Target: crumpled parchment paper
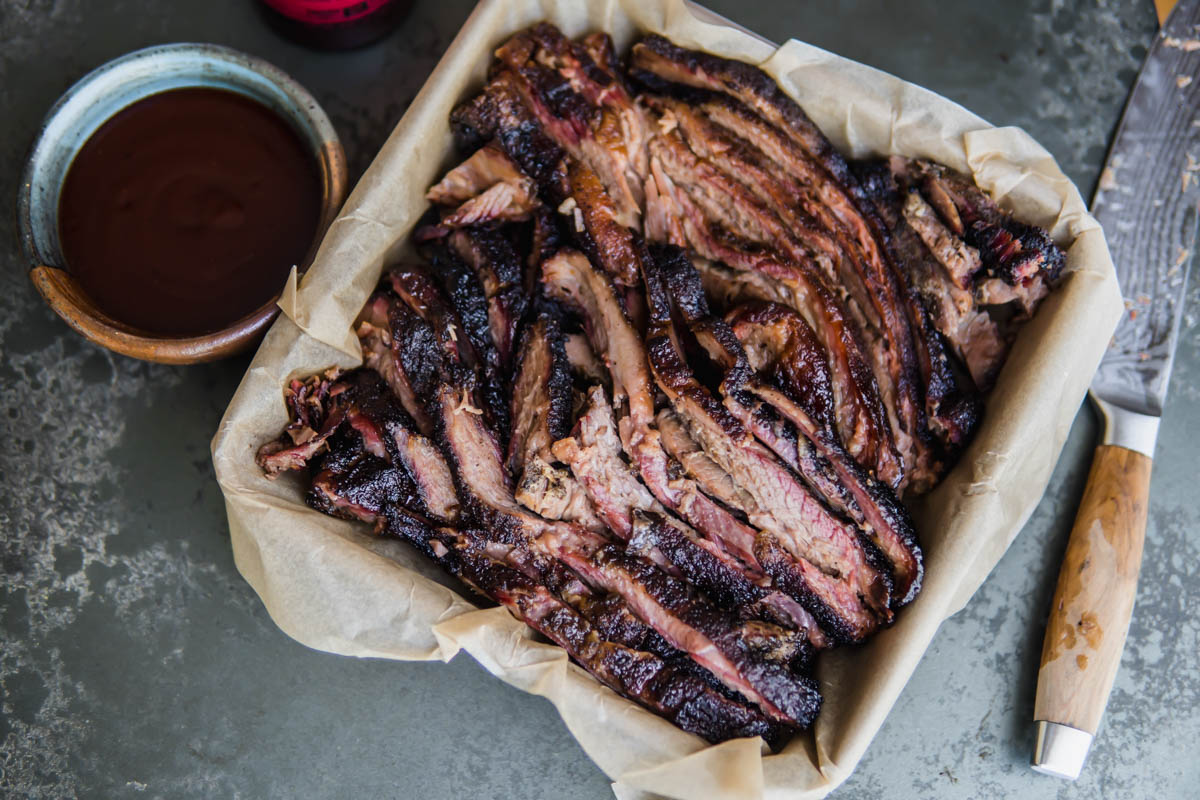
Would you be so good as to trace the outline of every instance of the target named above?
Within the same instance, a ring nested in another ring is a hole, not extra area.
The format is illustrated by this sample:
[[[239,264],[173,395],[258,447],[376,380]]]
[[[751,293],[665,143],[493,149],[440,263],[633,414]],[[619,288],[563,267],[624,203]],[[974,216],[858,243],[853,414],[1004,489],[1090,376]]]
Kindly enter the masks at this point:
[[[1076,189],[1045,150],[1019,129],[993,127],[949,100],[875,70],[794,40],[779,48],[680,0],[484,0],[471,16],[346,203],[302,281],[292,276],[280,304],[285,312],[269,332],[225,414],[212,445],[217,477],[225,496],[236,564],[282,630],[308,646],[342,654],[408,660],[448,659],[463,649],[504,682],[550,699],[586,752],[612,780],[618,798],[815,798],[825,796],[853,770],[943,620],[964,605],[1005,551],[1040,499],[1088,383],[1122,311],[1121,299],[1104,237]],[[658,32],[680,44],[759,64],[795,98],[834,142],[852,157],[894,153],[931,158],[967,173],[1024,221],[1046,226],[1067,252],[1067,278],[1022,331],[988,403],[985,420],[958,466],[914,509],[928,564],[924,590],[891,627],[864,645],[821,655],[818,670],[826,705],[811,734],[796,737],[780,754],[765,754],[757,738],[711,746],[617,696],[570,662],[562,649],[538,642],[502,608],[480,610],[450,588],[451,582],[402,543],[375,540],[362,525],[332,519],[304,506],[300,479],[266,480],[253,462],[255,451],[287,423],[281,392],[286,381],[333,365],[355,366],[361,357],[350,325],[388,263],[404,254],[409,232],[426,207],[423,191],[456,161],[447,120],[451,108],[481,86],[494,48],[512,33],[545,18],[572,36],[606,29],[624,51],[641,32]]]

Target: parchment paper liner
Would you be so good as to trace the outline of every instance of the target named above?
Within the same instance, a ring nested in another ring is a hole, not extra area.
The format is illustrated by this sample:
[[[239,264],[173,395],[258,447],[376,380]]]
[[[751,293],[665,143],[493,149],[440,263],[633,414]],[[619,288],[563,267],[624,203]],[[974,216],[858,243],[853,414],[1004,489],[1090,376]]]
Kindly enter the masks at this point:
[[[405,660],[449,659],[463,649],[505,682],[550,700],[590,757],[613,781],[619,798],[817,798],[846,779],[878,729],[943,619],[961,608],[1005,551],[1040,499],[1083,395],[1123,307],[1103,235],[1077,191],[1044,149],[1018,128],[997,129],[950,101],[899,79],[794,40],[778,48],[679,0],[612,0],[584,3],[543,0],[484,0],[471,16],[331,226],[313,265],[298,285],[294,274],[280,303],[284,312],[267,336],[224,416],[212,446],[217,477],[225,495],[236,564],[282,630],[308,646],[337,653]],[[361,526],[329,518],[303,506],[299,480],[266,481],[252,460],[257,447],[287,424],[281,393],[285,380],[333,365],[356,366],[359,348],[349,326],[388,263],[405,253],[407,234],[426,207],[422,192],[455,162],[447,118],[452,107],[481,86],[493,48],[513,32],[543,18],[574,36],[602,28],[612,34],[623,52],[640,32],[656,31],[683,45],[759,64],[796,98],[835,144],[853,157],[892,153],[928,157],[968,173],[1023,220],[1046,226],[1067,252],[1069,276],[1022,332],[990,398],[984,423],[961,462],[915,510],[928,565],[924,590],[892,627],[861,646],[822,655],[818,672],[826,704],[811,736],[799,736],[778,755],[764,755],[757,738],[711,746],[620,698],[571,663],[560,648],[539,643],[503,609],[479,610],[447,587],[435,568],[402,544],[375,540]]]

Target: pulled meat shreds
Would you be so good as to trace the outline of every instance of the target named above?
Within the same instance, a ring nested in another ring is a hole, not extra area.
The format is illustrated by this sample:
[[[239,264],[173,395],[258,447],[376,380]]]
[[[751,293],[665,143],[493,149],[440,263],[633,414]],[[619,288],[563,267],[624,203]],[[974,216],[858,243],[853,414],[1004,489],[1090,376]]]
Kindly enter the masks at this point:
[[[822,701],[810,669],[818,651],[863,640],[889,624],[921,589],[925,562],[902,496],[926,491],[950,468],[970,439],[1017,331],[1059,279],[1064,257],[1045,231],[1014,219],[966,176],[929,161],[899,157],[850,163],[768,75],[755,66],[685,49],[653,34],[634,44],[627,71],[605,33],[574,40],[541,22],[503,42],[481,91],[452,110],[449,124],[464,159],[426,193],[436,209],[413,235],[423,262],[390,265],[354,323],[364,366],[289,380],[282,393],[289,422],[255,457],[267,478],[306,470],[309,506],[407,542],[479,595],[503,606],[615,692],[710,742],[757,735],[777,749],[816,718]]]
[[[527,219],[538,202],[533,181],[521,171],[508,155],[495,143],[487,143],[426,192],[426,199],[435,205],[453,207],[444,213],[434,229],[424,232],[422,236],[445,233],[452,229],[492,222],[509,222]]]

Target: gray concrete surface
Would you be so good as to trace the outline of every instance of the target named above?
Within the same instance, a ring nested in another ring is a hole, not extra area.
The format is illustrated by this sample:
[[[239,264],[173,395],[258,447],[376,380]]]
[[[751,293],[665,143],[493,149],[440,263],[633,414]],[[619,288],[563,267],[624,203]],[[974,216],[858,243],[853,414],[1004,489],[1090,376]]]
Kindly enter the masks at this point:
[[[11,224],[19,168],[39,120],[60,93],[93,66],[136,47],[179,40],[210,41],[238,47],[276,62],[313,90],[335,121],[357,175],[400,115],[468,13],[467,0],[421,0],[396,35],[361,52],[319,56],[284,42],[263,26],[250,0],[174,0],[169,3],[0,0],[0,259],[0,531],[4,566],[0,607],[0,795],[15,797],[200,797],[605,798],[609,784],[574,743],[548,704],[497,683],[465,656],[447,665],[362,661],[309,651],[279,633],[233,567],[221,498],[209,464],[208,442],[248,359],[183,369],[138,363],[87,345],[47,310],[30,286]],[[1046,610],[1097,427],[1088,411],[1080,413],[1048,494],[1027,527],[967,609],[946,623],[858,770],[836,797],[1186,798],[1200,796],[1200,670],[1197,666],[1200,527],[1193,454],[1200,421],[1200,339],[1194,279],[1176,374],[1160,439],[1144,568],[1133,628],[1107,716],[1084,777],[1073,785],[1028,770],[1034,683]],[[1149,0],[1022,0],[1010,3],[864,0],[839,4],[716,0],[711,7],[774,39],[795,36],[900,75],[953,98],[997,124],[1022,125],[1049,148],[1086,193],[1090,193],[1125,96],[1156,26]]]

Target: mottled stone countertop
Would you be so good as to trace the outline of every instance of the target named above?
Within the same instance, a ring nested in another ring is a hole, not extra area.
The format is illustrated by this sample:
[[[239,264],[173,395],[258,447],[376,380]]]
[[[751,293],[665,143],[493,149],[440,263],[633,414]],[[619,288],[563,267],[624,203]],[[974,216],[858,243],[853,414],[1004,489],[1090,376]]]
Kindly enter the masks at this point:
[[[610,798],[608,782],[575,744],[548,703],[504,686],[462,655],[448,665],[357,660],[310,651],[279,632],[233,566],[222,500],[210,466],[209,441],[249,358],[191,367],[151,365],[112,355],[71,333],[37,298],[12,226],[19,171],[41,116],[71,83],[100,63],[140,46],[175,41],[212,41],[264,56],[311,88],[336,123],[356,178],[400,116],[471,9],[469,0],[420,0],[402,28],[384,42],[349,54],[313,54],[282,40],[264,26],[251,0],[174,0],[168,3],[70,0],[0,1],[0,219],[0,402],[0,530],[3,536],[3,580],[0,589],[0,795],[8,797],[233,797]],[[1072,785],[1029,771],[1034,684],[1047,608],[1097,427],[1089,409],[1080,412],[1046,498],[969,606],[944,625],[857,771],[835,795],[840,798],[1200,797],[1200,613],[1200,514],[1193,456],[1200,430],[1200,343],[1194,279],[1154,473],[1148,540],[1132,631],[1103,726],[1083,779]],[[1157,24],[1149,0],[1022,0],[1010,3],[864,0],[835,3],[713,1],[712,8],[776,40],[792,35],[930,87],[999,125],[1021,125],[1050,150],[1088,196],[1094,186],[1110,135]]]

